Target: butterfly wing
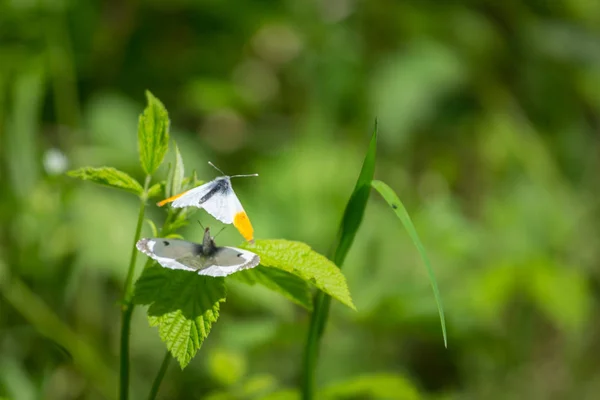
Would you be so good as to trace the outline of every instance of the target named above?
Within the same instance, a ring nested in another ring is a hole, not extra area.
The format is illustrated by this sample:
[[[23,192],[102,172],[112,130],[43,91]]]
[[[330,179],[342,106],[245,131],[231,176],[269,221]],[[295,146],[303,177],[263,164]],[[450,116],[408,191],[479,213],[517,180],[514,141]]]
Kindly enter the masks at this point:
[[[203,204],[203,208],[221,222],[228,224],[233,223],[243,237],[248,241],[253,242],[253,229],[248,217],[242,205],[230,184],[229,184],[213,195]]]
[[[146,238],[138,241],[136,245],[137,249],[156,261],[165,268],[192,271],[196,271],[205,267],[206,261],[202,254],[202,245],[195,243],[182,240],[154,238]]]
[[[225,224],[233,224],[244,238],[251,243],[254,238],[254,231],[247,214],[234,191],[228,178],[220,183],[207,196],[206,201],[200,206],[214,217]]]
[[[230,207],[229,201],[230,193],[232,190],[230,184],[213,191],[205,200],[200,207],[204,209],[215,218],[225,224],[231,224],[234,220],[234,215]]]
[[[198,274],[216,277],[221,277],[229,275],[242,270],[256,267],[260,262],[259,256],[249,251],[231,247],[218,247],[214,255],[209,258],[209,265],[198,271]]]
[[[194,207],[203,208],[214,217],[223,223],[230,224],[233,222],[233,215],[230,209],[228,199],[231,188],[230,182],[228,177],[221,177],[212,181],[185,192],[164,200],[157,204],[160,206],[172,201],[172,206],[178,208],[193,206]]]
[[[235,193],[231,187],[230,192],[227,198],[228,202],[228,208],[232,216],[233,223],[243,237],[248,241],[252,243],[253,241],[253,228],[247,215],[243,207]]]
[[[164,200],[158,203],[159,207],[171,201],[173,207],[184,207],[193,206],[204,209],[215,218],[225,224],[233,224],[247,241],[253,242],[253,228],[245,211],[231,185],[229,176],[219,178],[183,193],[177,195]]]
[[[137,249],[156,261],[165,268],[190,271],[203,275],[218,277],[226,276],[241,270],[255,267],[260,261],[259,256],[249,251],[231,247],[217,247],[214,253],[207,256],[202,253],[202,245],[195,243],[182,240],[154,238],[146,238],[138,241],[136,245]]]
[[[204,198],[214,189],[216,184],[216,180],[214,180],[184,192],[173,196],[161,201],[157,203],[158,206],[162,206],[168,203],[172,202],[172,206],[178,208],[193,206],[199,207]]]

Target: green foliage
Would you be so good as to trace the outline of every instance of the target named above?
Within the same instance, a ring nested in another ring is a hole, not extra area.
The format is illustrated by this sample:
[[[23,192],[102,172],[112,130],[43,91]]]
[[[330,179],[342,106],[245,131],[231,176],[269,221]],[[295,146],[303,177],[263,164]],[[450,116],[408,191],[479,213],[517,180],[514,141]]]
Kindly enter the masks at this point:
[[[91,181],[100,184],[128,191],[133,193],[139,196],[143,193],[144,189],[136,180],[124,172],[123,172],[111,167],[103,167],[97,168],[89,167],[86,167],[71,171],[70,170],[67,174],[72,177]]]
[[[398,217],[407,231],[425,264],[427,270],[437,306],[443,335],[444,344],[447,348],[447,337],[444,313],[441,298],[433,270],[424,248],[410,217],[403,204],[395,193],[388,185],[381,181],[372,181],[372,186],[377,190],[390,206]]]
[[[182,157],[180,153],[177,145],[175,143],[175,162],[174,166],[170,167],[165,189],[165,193],[166,197],[170,197],[181,192],[184,178],[184,166]]]
[[[333,260],[336,265],[341,268],[344,262],[346,256],[353,242],[363,218],[364,213],[370,193],[370,184],[374,176],[376,156],[378,128],[376,121],[375,126],[356,185],[346,206],[338,232],[336,239]]]
[[[319,398],[328,399],[354,399],[359,398],[376,399],[399,400],[418,400],[421,398],[418,392],[414,386],[409,380],[402,376],[394,374],[376,374],[363,376],[354,377],[346,381],[340,382],[330,386],[325,389],[319,394]]]
[[[272,290],[281,294],[292,301],[308,310],[312,310],[312,302],[311,293],[309,287],[305,281],[288,272],[273,268],[267,268],[260,265],[254,268],[240,271],[228,277],[251,285],[260,284]]]
[[[377,374],[363,375],[354,377],[328,385],[322,389],[318,390],[317,394],[315,398],[326,400],[375,399],[398,400],[418,400],[423,398],[415,386],[405,377],[399,374],[385,373],[379,373]],[[291,389],[280,389],[259,397],[265,400],[297,400],[301,398],[300,394],[297,390]],[[228,399],[234,397],[223,397]]]
[[[143,113],[139,116],[138,131],[138,145],[141,165],[147,175],[152,175],[161,164],[168,149],[169,133],[169,120],[167,111],[164,106],[150,91],[146,91],[146,95],[148,104]]]
[[[579,270],[575,268],[558,265],[552,260],[540,259],[528,263],[525,270],[516,271],[518,276],[527,276],[521,283],[529,293],[535,304],[559,327],[568,332],[578,333],[582,331],[585,326],[585,321],[590,316],[591,300],[592,296],[588,284]]]
[[[155,266],[146,268],[135,285],[134,304],[149,305],[148,318],[151,326],[158,326],[160,337],[171,353],[179,362],[183,370],[195,355],[210,331],[212,324],[218,319],[220,303],[225,301],[226,291],[223,278],[217,278],[201,276],[188,271],[171,270]]]
[[[208,367],[215,380],[221,384],[227,386],[233,385],[239,382],[246,373],[247,369],[246,360],[237,353],[221,349],[217,349],[209,352],[207,359]]]
[[[330,313],[316,375],[318,400],[340,378],[347,382],[368,372],[401,373],[422,388],[423,399],[597,398],[599,338],[598,265],[600,259],[598,123],[600,112],[600,59],[597,52],[600,1],[489,2],[455,1],[431,8],[431,2],[374,0],[330,8],[330,2],[241,2],[229,8],[222,2],[136,2],[132,8],[97,7],[97,2],[0,2],[0,18],[6,40],[0,40],[0,268],[0,381],[0,397],[64,399],[117,398],[115,378],[107,381],[95,371],[105,365],[111,375],[119,374],[113,337],[120,321],[106,319],[117,311],[115,285],[121,285],[133,251],[139,264],[151,264],[132,245],[138,211],[132,197],[57,178],[57,173],[85,166],[109,166],[128,173],[146,187],[136,140],[139,113],[146,107],[145,86],[160,97],[173,124],[165,159],[148,184],[146,218],[155,221],[158,235],[200,236],[196,218],[213,222],[206,212],[153,206],[165,195],[168,162],[175,166],[174,138],[185,163],[187,180],[194,167],[209,180],[208,158],[231,173],[260,172],[259,180],[237,180],[232,183],[255,228],[256,238],[287,238],[307,243],[335,262],[333,241],[366,150],[365,128],[374,114],[379,120],[376,178],[391,186],[406,206],[433,267],[448,317],[452,351],[445,351],[439,338],[438,311],[420,255],[385,201],[373,198],[342,266],[358,313],[335,304]],[[230,296],[220,310],[219,324],[193,366],[168,372],[157,398],[208,399],[217,391],[228,390],[227,399],[265,399],[243,390],[255,374],[269,373],[275,391],[295,382],[307,316],[297,305],[252,286],[240,288],[251,297]],[[144,398],[165,349],[147,323],[145,305],[131,319],[131,398]],[[225,389],[206,363],[213,349],[225,349],[245,359],[249,375]],[[219,236],[219,244],[237,244],[238,234],[229,228]],[[279,393],[281,398],[300,397],[296,387]],[[29,296],[19,299],[14,295],[17,288],[29,288]],[[73,357],[72,361],[51,342],[60,342]],[[61,326],[72,331],[71,337],[53,329]],[[143,234],[155,235],[144,222]]]
[[[311,249],[307,244],[299,242],[280,239],[272,239],[270,240],[256,240],[254,244],[245,243],[241,246],[259,255],[261,265],[276,268],[291,273],[314,285],[319,289],[351,308],[355,309],[350,295],[345,277],[335,265],[325,257]]]
[[[158,182],[151,186],[148,190],[147,196],[150,198],[156,197],[164,193],[166,182]]]
[[[300,397],[300,393],[296,390],[292,389],[285,389],[283,390],[277,391],[269,394],[263,397],[262,400],[298,400],[302,397]]]
[[[109,167],[97,168],[86,167],[68,172],[70,176],[129,191],[138,195],[141,200],[136,228],[133,240],[133,245],[139,240],[144,219],[146,202],[148,197],[157,195],[163,186],[157,183],[148,190],[152,175],[160,165],[168,148],[169,132],[169,120],[166,110],[160,101],[147,91],[148,105],[139,118],[138,133],[138,143],[140,159],[143,168],[147,174],[144,187],[124,172]],[[138,252],[133,246],[125,281],[120,343],[120,380],[119,395],[122,400],[126,400],[129,395],[129,341],[131,318],[133,311],[131,300],[133,292],[132,286]],[[193,340],[194,330],[193,323],[205,323],[202,315],[197,317],[189,316],[191,323],[180,318],[178,313],[175,311],[170,313],[165,312],[151,320],[151,324],[160,326],[159,331],[169,350],[179,359],[181,364],[189,362],[185,354],[196,351],[195,345],[199,346],[198,338],[191,344],[184,343],[185,339],[180,336],[181,330],[174,331],[164,331],[163,326],[175,326],[179,329],[187,329]],[[151,227],[156,234],[156,226],[151,222]],[[206,315],[208,322],[213,315]],[[203,332],[207,334],[206,327],[202,326]],[[218,315],[218,303],[214,315]],[[160,303],[153,309],[160,308]]]

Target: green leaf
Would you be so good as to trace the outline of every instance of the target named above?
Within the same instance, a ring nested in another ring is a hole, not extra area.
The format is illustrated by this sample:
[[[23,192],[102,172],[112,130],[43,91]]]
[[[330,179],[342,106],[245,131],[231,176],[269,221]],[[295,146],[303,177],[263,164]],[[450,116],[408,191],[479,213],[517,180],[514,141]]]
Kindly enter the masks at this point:
[[[68,171],[67,174],[72,177],[91,181],[100,184],[121,189],[140,195],[143,193],[143,187],[133,178],[126,173],[111,167],[103,167],[97,168],[89,167],[85,167],[77,170]]]
[[[195,170],[193,170],[192,175],[183,179],[182,186],[185,190],[193,188],[199,186],[204,183],[206,182],[197,178],[197,174]]]
[[[151,186],[148,190],[148,198],[151,198],[156,197],[162,194],[164,190],[166,184],[164,180],[155,184]]]
[[[320,394],[323,399],[353,399],[358,398],[400,400],[417,400],[421,397],[414,385],[409,380],[402,376],[391,374],[376,374],[363,376],[354,377],[346,381],[334,384],[323,390]]]
[[[160,338],[166,344],[167,348],[178,361],[183,370],[195,355],[210,331],[212,324],[218,320],[220,303],[225,301],[226,291],[223,278],[216,278],[198,275],[189,271],[171,270],[156,266],[145,269],[135,286],[134,303],[148,305],[148,318],[151,326],[158,326]]]
[[[362,167],[354,189],[346,206],[338,232],[334,245],[333,262],[340,268],[342,267],[346,256],[353,242],[364,215],[364,211],[366,207],[370,192],[370,182],[373,180],[375,165],[378,129],[376,120],[374,129]],[[330,304],[330,299],[319,294],[315,300],[315,309],[317,325],[319,336],[323,333],[328,315]]]
[[[256,240],[254,244],[245,243],[241,246],[259,255],[261,265],[282,270],[297,276],[304,280],[312,283],[318,288],[351,308],[355,310],[348,288],[345,277],[336,265],[322,255],[314,251],[305,243],[280,239]]]
[[[425,264],[427,270],[434,295],[437,304],[443,336],[445,346],[447,347],[447,336],[445,322],[445,318],[441,298],[433,270],[424,248],[410,217],[403,204],[393,190],[384,182],[375,180],[372,185],[381,195],[392,208],[404,226],[412,240]]]
[[[182,188],[184,177],[184,166],[182,158],[178,148],[175,143],[175,162],[174,167],[170,167],[166,187],[166,197],[170,197],[174,195],[178,194],[182,192]]]
[[[191,216],[197,212],[198,208],[193,207],[184,208],[173,211],[172,209],[168,211],[174,213],[174,218],[163,226],[163,232],[173,232],[189,224]]]
[[[377,139],[377,122],[376,122],[367,153],[365,157],[361,171],[352,194],[346,206],[342,219],[335,243],[335,249],[333,257],[333,262],[341,268],[344,262],[346,256],[353,242],[364,215],[365,210],[370,193],[370,185],[374,175],[376,155]]]
[[[169,120],[167,111],[163,104],[147,90],[146,95],[148,104],[144,111],[139,117],[138,130],[138,143],[141,166],[148,175],[152,175],[161,164],[168,148],[169,134]]]
[[[267,268],[260,265],[255,268],[244,270],[231,275],[230,278],[252,285],[256,284],[260,284],[272,290],[281,294],[290,300],[307,309],[312,311],[312,302],[311,293],[309,288],[305,281],[288,272],[272,268]]]

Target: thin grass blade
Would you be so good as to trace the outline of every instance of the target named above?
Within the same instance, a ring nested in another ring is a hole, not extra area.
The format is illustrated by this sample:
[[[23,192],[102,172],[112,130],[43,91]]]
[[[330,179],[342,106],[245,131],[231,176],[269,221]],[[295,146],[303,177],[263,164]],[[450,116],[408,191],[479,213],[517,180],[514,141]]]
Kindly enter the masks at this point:
[[[440,319],[443,336],[444,344],[447,348],[447,337],[444,313],[441,298],[433,269],[420,239],[410,217],[403,204],[393,190],[388,185],[381,181],[375,180],[372,183],[372,187],[377,190],[380,194],[392,208],[404,226],[412,240],[425,264],[429,277],[437,306]]]

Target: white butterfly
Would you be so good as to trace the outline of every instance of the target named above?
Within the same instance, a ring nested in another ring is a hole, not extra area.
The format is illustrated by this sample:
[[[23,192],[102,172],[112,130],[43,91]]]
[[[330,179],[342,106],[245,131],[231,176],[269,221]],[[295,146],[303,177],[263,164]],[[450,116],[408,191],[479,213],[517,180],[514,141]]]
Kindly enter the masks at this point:
[[[228,176],[224,175],[202,185],[171,197],[157,203],[158,206],[162,206],[167,203],[172,202],[172,206],[178,208],[192,206],[204,209],[214,217],[225,224],[229,224],[233,223],[243,237],[249,242],[253,243],[253,229],[248,217],[233,189],[231,185],[230,179],[236,177],[258,176],[258,174]],[[210,162],[208,163],[222,173],[224,173]]]
[[[230,275],[241,270],[253,268],[259,264],[260,260],[259,256],[249,251],[231,247],[218,247],[210,235],[210,228],[206,227],[202,244],[182,240],[161,238],[145,238],[138,241],[136,245],[137,249],[153,259],[166,268],[191,271],[204,275],[219,277]]]

